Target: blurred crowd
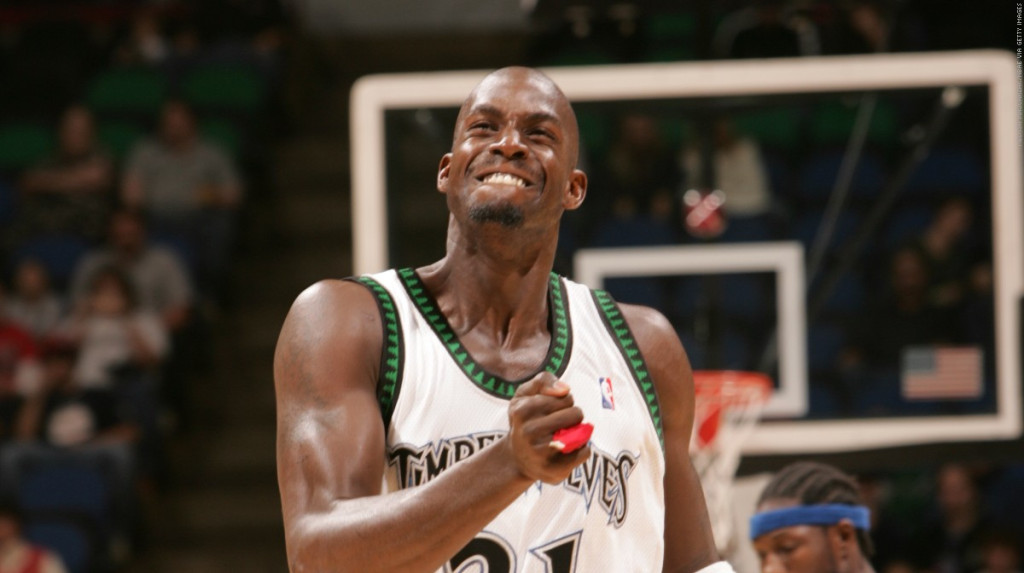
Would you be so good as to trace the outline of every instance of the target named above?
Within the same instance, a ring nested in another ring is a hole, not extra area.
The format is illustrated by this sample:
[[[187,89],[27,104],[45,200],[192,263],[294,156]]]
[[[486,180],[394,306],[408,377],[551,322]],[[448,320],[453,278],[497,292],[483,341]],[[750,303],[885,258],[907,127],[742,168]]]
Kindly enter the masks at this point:
[[[718,244],[795,240],[803,244],[808,263],[808,314],[812,417],[878,416],[896,413],[984,412],[994,408],[994,319],[987,95],[970,91],[933,141],[921,141],[941,90],[930,93],[895,92],[720,98],[711,106],[688,106],[674,102],[633,102],[627,106],[577,104],[583,147],[582,167],[591,176],[587,207],[566,217],[557,267],[570,275],[575,251],[586,247]],[[644,61],[697,56],[719,59],[826,56],[989,46],[968,33],[951,38],[935,15],[942,7],[863,0],[835,3],[757,1],[722,10],[712,33],[699,34],[699,13],[683,11],[654,21],[592,18],[585,35],[573,38],[576,27],[541,44],[537,63],[549,65]],[[606,285],[618,299],[662,308],[676,325],[696,368],[763,370],[776,321],[774,278],[770,273],[734,273],[702,279],[688,276],[609,279]],[[899,393],[907,348],[937,348],[945,345],[977,348],[979,388],[968,403],[912,401]],[[851,158],[853,163],[841,208],[831,209],[837,183]],[[852,153],[849,137],[862,122],[864,144]],[[911,164],[910,178],[896,185],[897,174]]]
[[[1016,573],[1024,569],[1024,520],[1020,511],[1024,506],[1024,466],[1001,467],[991,464],[968,464],[951,462],[923,472],[863,475],[859,480],[863,496],[872,513],[871,535],[875,548],[873,562],[878,573],[960,573],[965,572]]]
[[[199,0],[51,2],[12,0],[0,5],[0,67],[9,81],[0,81],[0,476],[0,569],[36,562],[42,571],[110,570],[127,560],[144,528],[144,507],[166,477],[165,441],[189,425],[191,387],[209,359],[208,326],[231,301],[230,269],[242,212],[267,183],[265,153],[279,123],[278,94],[290,32],[288,12],[276,0]],[[937,94],[883,94],[874,102],[865,144],[849,187],[850,199],[835,224],[811,292],[823,298],[808,319],[812,417],[889,415],[895,412],[989,412],[993,407],[993,302],[986,96],[971,92],[852,265],[845,270],[842,246],[855,236],[915,139]],[[617,109],[577,106],[590,189],[587,207],[564,219],[557,270],[570,275],[572,254],[582,247],[726,243],[796,239],[813,251],[854,124],[866,100],[858,94],[832,94],[821,98],[730,101],[709,111],[640,104]],[[864,0],[723,2],[649,15],[628,1],[603,14],[580,6],[533,36],[528,64],[545,66],[853,54],[986,47],[1006,48],[979,6],[966,20],[950,17],[948,2]],[[905,475],[873,475],[861,481],[875,508],[879,572],[1020,572],[1024,477],[1021,465],[981,468],[952,466]],[[617,299],[660,307],[674,322],[696,368],[756,369],[776,321],[772,277],[739,275],[714,278],[615,279],[607,284]],[[898,392],[903,347],[945,344],[970,345],[982,351],[982,390],[974,401],[909,401]],[[709,199],[718,206],[698,222],[693,213]],[[59,548],[60,559],[25,541]],[[70,476],[73,488],[53,487]]]
[[[586,247],[733,244],[794,239],[803,244],[808,261],[823,246],[815,275],[808,275],[808,347],[811,417],[824,419],[947,414],[991,413],[995,407],[993,274],[987,95],[970,92],[934,141],[917,148],[939,94],[826,94],[815,97],[721,99],[704,108],[673,106],[671,102],[635,102],[623,107],[577,104],[585,170],[589,176],[587,207],[564,218],[558,263],[561,272],[571,274],[573,253]],[[626,12],[568,22],[541,42],[535,57],[544,66],[684,60],[862,54],[993,47],[1008,50],[1010,34],[991,21],[995,5],[958,12],[945,3],[858,1],[828,3],[768,1],[713,4],[715,29],[701,32],[701,13],[686,10],[654,22]],[[875,571],[893,573],[1021,572],[1024,568],[1024,464],[996,462],[978,465],[951,464],[865,475],[860,483],[874,510]],[[609,278],[604,284],[617,299],[661,308],[677,327],[694,368],[772,371],[763,360],[777,323],[774,278],[763,273],[738,273],[708,277]],[[902,388],[910,349],[931,349],[956,346],[977,351],[978,381],[961,396],[913,397]],[[843,207],[833,219],[828,209],[862,107],[871,109]],[[924,159],[901,186],[891,190],[893,179],[916,149]],[[893,206],[869,223],[882,196],[895,190]],[[833,231],[818,245],[825,224]]]
[[[103,571],[123,565],[144,539],[146,507],[156,500],[167,476],[166,439],[190,427],[190,394],[210,362],[209,327],[231,302],[230,271],[242,208],[261,173],[261,156],[275,127],[275,103],[287,22],[277,1],[205,1],[199,2],[83,2],[58,5],[11,2],[0,8],[4,60],[11,80],[0,85],[0,349],[0,571],[21,571],[19,564],[45,571]],[[58,549],[61,558],[37,550],[26,539]]]

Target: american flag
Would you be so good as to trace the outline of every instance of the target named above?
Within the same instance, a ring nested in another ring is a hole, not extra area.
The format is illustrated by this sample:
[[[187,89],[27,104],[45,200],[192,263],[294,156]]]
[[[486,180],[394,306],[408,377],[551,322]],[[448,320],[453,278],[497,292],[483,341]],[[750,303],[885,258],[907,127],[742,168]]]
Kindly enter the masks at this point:
[[[905,348],[902,359],[902,396],[909,400],[960,399],[976,399],[981,397],[983,392],[982,359],[982,350],[977,347],[956,347],[946,346],[926,347],[922,346]]]

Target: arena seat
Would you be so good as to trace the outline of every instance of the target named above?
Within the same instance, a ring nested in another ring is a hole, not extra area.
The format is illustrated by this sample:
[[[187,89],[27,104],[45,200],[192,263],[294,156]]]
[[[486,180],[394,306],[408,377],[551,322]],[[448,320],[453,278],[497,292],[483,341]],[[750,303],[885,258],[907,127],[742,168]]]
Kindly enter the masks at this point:
[[[169,94],[167,80],[159,71],[148,68],[135,67],[112,68],[95,75],[87,90],[86,100],[90,107],[101,117],[118,117],[129,116],[149,120],[156,115]]]
[[[812,371],[831,371],[835,369],[841,352],[845,344],[846,333],[838,324],[820,322],[816,322],[808,325],[808,344],[807,349],[809,366]]]
[[[963,149],[951,147],[934,148],[915,170],[906,185],[906,192],[912,196],[921,196],[934,197],[938,194],[950,194],[981,195],[987,184],[986,168],[976,153]]]
[[[258,112],[266,102],[267,87],[264,78],[256,71],[247,65],[210,63],[196,66],[185,72],[181,80],[180,90],[183,97],[201,114],[211,112],[228,113],[246,116]]]
[[[200,121],[200,130],[204,137],[221,147],[224,151],[236,160],[242,156],[244,151],[244,139],[241,130],[236,123],[230,120],[221,118],[209,118]]]
[[[798,185],[798,193],[800,197],[812,202],[822,204],[827,201],[838,179],[843,159],[842,151],[826,151],[814,154],[805,161],[801,170]],[[886,179],[882,163],[875,154],[865,153],[859,158],[849,189],[849,197],[855,200],[869,200],[882,192]]]
[[[35,464],[23,469],[18,478],[18,500],[26,512],[46,512],[52,514],[63,514],[87,518],[97,531],[109,533],[112,521],[111,483],[99,468],[73,460],[67,460]]]
[[[812,144],[826,147],[843,146],[847,144],[858,114],[859,100],[847,102],[843,101],[834,101],[821,104],[812,113],[809,133]],[[867,138],[868,142],[882,148],[889,148],[898,141],[898,125],[897,114],[892,104],[880,100],[875,107],[868,130]]]
[[[17,190],[13,184],[3,178],[0,178],[0,225],[7,225],[14,221],[17,213],[18,195]]]
[[[93,569],[95,549],[93,537],[86,527],[71,519],[56,517],[46,517],[30,515],[25,528],[25,536],[30,542],[54,551],[61,559],[69,573],[87,573]]]
[[[801,130],[801,115],[798,110],[789,108],[780,108],[749,112],[735,116],[733,120],[738,131],[755,139],[764,149],[775,150],[788,154],[792,152],[800,142]]]
[[[53,149],[54,139],[49,127],[32,123],[19,122],[0,126],[0,172],[14,174],[26,168],[45,157]]]
[[[144,130],[137,122],[123,121],[105,121],[98,126],[98,138],[106,150],[110,152],[115,160],[119,162],[125,160],[133,147],[144,135]]]
[[[91,247],[88,241],[79,237],[67,235],[45,235],[26,240],[14,248],[12,261],[15,265],[26,259],[36,259],[46,268],[54,282],[58,285],[64,285],[71,277],[79,260]]]

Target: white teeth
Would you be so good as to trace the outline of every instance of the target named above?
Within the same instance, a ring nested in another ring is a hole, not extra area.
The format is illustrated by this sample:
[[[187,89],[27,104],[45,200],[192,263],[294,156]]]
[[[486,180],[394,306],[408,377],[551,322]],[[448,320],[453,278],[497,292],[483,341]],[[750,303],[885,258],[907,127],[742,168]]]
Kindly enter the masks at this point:
[[[492,183],[497,184],[512,185],[520,187],[525,187],[526,183],[524,180],[516,176],[504,173],[492,173],[483,179],[483,183]]]

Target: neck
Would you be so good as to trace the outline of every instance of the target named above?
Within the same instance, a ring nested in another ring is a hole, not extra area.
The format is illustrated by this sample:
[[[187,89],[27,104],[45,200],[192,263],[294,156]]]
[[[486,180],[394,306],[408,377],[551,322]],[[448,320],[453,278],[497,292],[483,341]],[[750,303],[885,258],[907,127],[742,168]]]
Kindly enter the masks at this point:
[[[555,240],[531,243],[519,231],[475,233],[476,241],[465,241],[453,224],[449,228],[448,252],[444,259],[419,270],[420,276],[437,301],[453,328],[460,334],[473,330],[480,330],[501,345],[515,345],[517,341],[547,330],[548,309],[547,304],[548,280],[554,262]]]

